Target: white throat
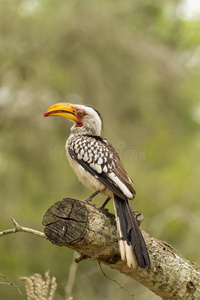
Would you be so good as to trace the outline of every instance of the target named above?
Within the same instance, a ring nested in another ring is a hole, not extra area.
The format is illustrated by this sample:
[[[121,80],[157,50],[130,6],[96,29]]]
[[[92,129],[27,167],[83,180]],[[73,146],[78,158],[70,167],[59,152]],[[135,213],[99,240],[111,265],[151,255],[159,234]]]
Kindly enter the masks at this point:
[[[87,135],[101,136],[102,130],[102,121],[100,116],[97,112],[96,110],[89,106],[85,105],[77,105],[77,108],[81,108],[85,110],[86,114],[83,118],[82,121],[82,127],[79,127],[74,124],[71,129],[71,132],[74,134],[82,135],[89,134]]]

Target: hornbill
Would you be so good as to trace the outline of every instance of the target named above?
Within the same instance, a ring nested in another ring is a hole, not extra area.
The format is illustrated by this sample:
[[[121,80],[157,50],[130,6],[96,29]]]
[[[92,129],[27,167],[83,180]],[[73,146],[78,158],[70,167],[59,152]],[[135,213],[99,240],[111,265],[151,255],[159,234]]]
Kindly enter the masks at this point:
[[[114,198],[114,204],[118,234],[120,254],[123,261],[127,260],[127,265],[134,268],[138,265],[143,268],[147,267],[151,269],[151,263],[144,239],[138,225],[134,214],[129,205],[128,199],[134,199],[135,195],[135,191],[132,185],[132,181],[128,176],[123,166],[119,156],[112,146],[106,139],[101,137],[102,127],[102,119],[100,114],[96,109],[89,105],[62,103],[58,103],[53,105],[45,112],[44,117],[51,116],[63,116],[75,122],[71,129],[71,133],[67,141],[65,146],[68,159],[71,166],[74,170],[79,180],[87,187],[96,191],[86,200],[91,200],[94,196],[100,192],[108,197],[102,207],[112,198]]]

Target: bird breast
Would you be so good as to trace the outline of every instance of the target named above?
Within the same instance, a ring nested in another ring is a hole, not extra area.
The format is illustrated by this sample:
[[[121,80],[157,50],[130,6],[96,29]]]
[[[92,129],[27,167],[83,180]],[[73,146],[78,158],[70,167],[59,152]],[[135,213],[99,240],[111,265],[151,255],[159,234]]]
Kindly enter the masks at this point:
[[[68,152],[68,140],[66,143],[66,154],[70,165],[76,174],[81,183],[83,184],[90,189],[97,191],[98,190],[109,197],[113,197],[113,193],[102,183],[92,175],[79,164],[76,160],[72,159]]]

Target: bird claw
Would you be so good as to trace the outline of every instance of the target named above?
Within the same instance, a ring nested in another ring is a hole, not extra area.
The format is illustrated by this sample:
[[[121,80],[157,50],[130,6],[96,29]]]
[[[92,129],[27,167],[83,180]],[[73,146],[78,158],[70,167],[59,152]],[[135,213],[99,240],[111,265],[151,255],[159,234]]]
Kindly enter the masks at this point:
[[[99,207],[98,208],[98,209],[105,212],[109,212],[109,209],[101,206]]]
[[[81,200],[81,202],[86,203],[84,204],[90,205],[94,207],[96,207],[96,205],[95,204],[91,202],[91,200],[84,199],[86,200]]]

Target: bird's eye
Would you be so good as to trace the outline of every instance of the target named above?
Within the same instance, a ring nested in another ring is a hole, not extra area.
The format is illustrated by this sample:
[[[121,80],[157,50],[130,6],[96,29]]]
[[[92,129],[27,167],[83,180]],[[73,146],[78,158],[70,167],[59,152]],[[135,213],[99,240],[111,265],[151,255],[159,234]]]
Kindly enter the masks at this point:
[[[78,117],[82,117],[81,118],[86,115],[85,111],[84,111],[81,110],[77,112]]]

